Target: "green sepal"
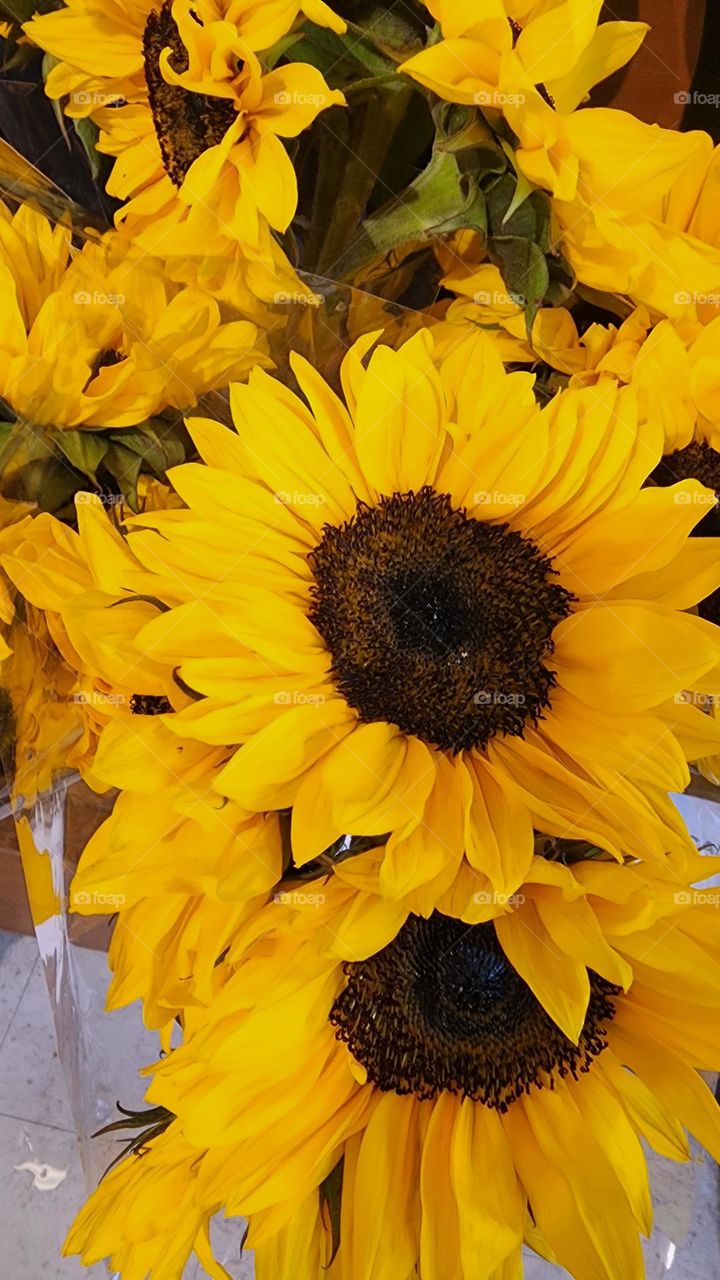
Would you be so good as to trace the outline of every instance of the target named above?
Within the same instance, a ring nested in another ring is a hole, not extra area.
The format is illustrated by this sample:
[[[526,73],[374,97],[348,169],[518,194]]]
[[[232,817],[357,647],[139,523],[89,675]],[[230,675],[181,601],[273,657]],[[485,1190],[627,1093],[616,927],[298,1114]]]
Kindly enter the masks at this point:
[[[88,161],[88,169],[93,180],[98,181],[100,174],[100,158],[97,149],[97,144],[99,137],[99,128],[89,116],[73,120],[73,128],[82,146]]]

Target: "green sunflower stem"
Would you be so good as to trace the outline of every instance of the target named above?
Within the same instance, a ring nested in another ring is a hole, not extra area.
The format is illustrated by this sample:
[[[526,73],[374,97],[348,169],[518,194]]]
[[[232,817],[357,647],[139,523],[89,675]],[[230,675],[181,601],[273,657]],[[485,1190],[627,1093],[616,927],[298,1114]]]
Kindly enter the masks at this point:
[[[487,226],[485,198],[473,174],[464,172],[457,155],[453,151],[436,148],[428,166],[399,197],[364,223],[361,234],[339,259],[336,268],[340,280],[359,280],[371,266],[394,250],[415,243],[431,243],[459,229],[470,228],[485,236]]]
[[[351,120],[345,119],[332,127],[321,118],[319,124],[327,130],[320,153],[318,182],[316,186],[312,223],[314,230],[306,243],[306,263],[318,275],[336,276],[338,263],[348,245],[356,239],[366,206],[378,181],[379,174],[396,132],[406,113],[413,88],[399,81],[386,85],[383,91],[365,85],[366,100],[354,107]],[[333,212],[327,226],[328,209]]]

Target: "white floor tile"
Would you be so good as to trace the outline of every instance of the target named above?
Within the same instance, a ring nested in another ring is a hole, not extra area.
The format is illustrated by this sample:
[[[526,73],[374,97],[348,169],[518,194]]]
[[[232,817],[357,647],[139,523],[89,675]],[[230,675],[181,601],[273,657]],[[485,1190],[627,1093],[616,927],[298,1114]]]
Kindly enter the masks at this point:
[[[69,1130],[73,1127],[70,1107],[62,1067],[58,1056],[47,991],[41,963],[38,956],[0,1049],[0,1114]]]
[[[26,937],[0,930],[0,1045],[4,1038],[38,956],[38,950],[34,937]]]
[[[84,1189],[74,1135],[31,1122],[0,1116],[0,1200],[3,1220],[0,1273],[9,1280],[58,1280],[107,1280],[107,1274],[102,1267],[83,1268],[77,1259],[62,1259],[60,1252],[65,1234],[84,1198]],[[55,1190],[35,1190],[31,1171],[16,1170],[14,1166],[34,1161],[66,1172],[66,1177]]]

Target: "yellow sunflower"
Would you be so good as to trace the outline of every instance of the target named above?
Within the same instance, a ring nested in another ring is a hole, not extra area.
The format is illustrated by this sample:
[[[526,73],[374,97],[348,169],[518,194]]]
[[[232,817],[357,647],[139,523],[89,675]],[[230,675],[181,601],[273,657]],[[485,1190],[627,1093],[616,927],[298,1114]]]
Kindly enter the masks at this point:
[[[154,1171],[173,1161],[180,1187],[193,1198],[193,1221],[217,1210],[250,1216],[249,1246],[257,1249],[258,1275],[276,1280],[319,1280],[310,1246],[297,1271],[270,1266],[298,1255],[277,1232],[300,1229],[308,1242],[320,1222],[307,1212],[312,1195],[326,1196],[331,1179],[340,1198],[338,1280],[397,1280],[421,1273],[425,1280],[515,1280],[521,1276],[520,1246],[528,1238],[579,1280],[640,1280],[644,1273],[638,1233],[651,1233],[652,1208],[641,1138],[671,1160],[688,1160],[687,1128],[716,1156],[720,1151],[720,1110],[695,1069],[718,1067],[720,963],[714,901],[638,869],[595,862],[554,872],[500,922],[469,925],[441,912],[398,922],[393,904],[351,893],[339,883],[288,884],[250,928],[243,960],[184,1044],[156,1066],[147,1098],[178,1118],[150,1146],[153,1167],[131,1159],[114,1174],[117,1210],[103,1216],[109,1194],[102,1186],[79,1217],[66,1247],[90,1262],[108,1254],[131,1275],[141,1256],[152,1280],[181,1274],[149,1265],[164,1222],[141,1234],[135,1223],[140,1203],[152,1204]],[[567,1035],[544,1005],[568,957],[586,985],[573,1035]],[[523,947],[530,921],[541,921],[551,948],[538,947],[541,965]],[[355,919],[354,942],[333,932],[337,917]],[[331,1251],[327,1216],[318,1255],[325,1264]]]
[[[579,113],[577,149],[581,174],[576,195],[553,200],[553,215],[562,252],[582,283],[595,289],[625,294],[665,316],[681,318],[689,313],[704,319],[716,316],[720,297],[720,235],[717,228],[717,165],[710,136],[700,132],[681,134],[645,125],[622,112],[596,110]]]
[[[282,872],[281,843],[277,818],[248,813],[219,795],[212,785],[227,755],[221,748],[181,742],[167,728],[168,717],[191,699],[173,677],[173,667],[144,659],[132,639],[159,607],[142,589],[154,586],[96,497],[78,496],[78,533],[44,514],[0,538],[9,574],[56,659],[44,682],[37,679],[37,665],[29,664],[19,695],[18,749],[48,773],[48,752],[38,748],[38,731],[30,740],[26,725],[37,724],[54,749],[49,761],[55,769],[76,769],[96,791],[120,789],[112,814],[89,840],[70,891],[69,910],[85,915],[118,914],[108,955],[114,978],[107,998],[111,1008],[143,999],[145,1023],[169,1036],[175,1018],[188,1008],[208,1003],[224,975],[216,961],[248,914],[265,899]],[[174,496],[154,485],[139,523],[161,505],[169,514]],[[15,656],[0,668],[0,678],[17,683]],[[25,624],[21,654],[36,653]],[[26,792],[28,763],[17,784]],[[85,631],[91,615],[96,625]],[[114,516],[122,523],[122,508]]]
[[[59,61],[47,77],[46,90],[53,99],[67,98],[66,111],[73,118],[91,117],[100,127],[99,150],[116,158],[106,190],[124,203],[116,219],[143,248],[179,255],[187,242],[199,254],[211,252],[207,238],[229,238],[260,249],[266,227],[286,231],[298,203],[295,171],[281,139],[296,137],[325,108],[345,101],[341,93],[329,89],[319,71],[302,62],[283,66],[264,74],[255,50],[288,28],[302,6],[294,0],[115,0],[71,0],[63,10],[35,17],[24,29],[33,41]],[[328,7],[312,0],[310,16],[326,22],[333,17]]]
[[[598,22],[602,2],[533,3],[493,0],[479,17],[459,0],[436,0],[428,6],[441,25],[443,39],[420,52],[399,68],[446,100],[478,106],[495,124],[499,116],[511,127],[516,164],[523,177],[552,195],[554,237],[581,282],[596,289],[628,295],[666,315],[680,315],[688,309],[714,313],[720,300],[720,238],[717,214],[717,161],[710,136],[702,132],[682,133],[647,124],[622,111],[602,108],[578,109],[594,85],[632,58],[647,29],[642,23]]]
[[[114,236],[101,245],[89,243],[73,256],[67,229],[53,225],[41,214],[23,205],[14,216],[0,203],[0,296],[5,322],[0,343],[0,393],[10,413],[31,432],[51,428],[132,426],[167,408],[187,410],[206,392],[226,384],[229,378],[242,377],[253,364],[270,362],[257,346],[257,327],[245,320],[224,321],[216,301],[198,288],[180,288],[133,257],[118,259]]]
[[[66,744],[66,767],[77,769],[92,788],[101,791],[117,783],[105,781],[95,770],[98,740],[103,728],[116,720],[160,715],[189,700],[174,680],[171,667],[145,660],[131,641],[157,609],[150,598],[139,598],[149,578],[133,558],[115,523],[123,508],[110,520],[101,499],[82,493],[77,498],[78,532],[44,513],[10,530],[0,543],[3,565],[10,579],[47,634],[63,674],[54,694],[75,722],[74,738]],[[92,639],[84,631],[90,612],[97,622]],[[83,599],[83,619],[78,626],[75,614],[75,601]]]
[[[585,181],[583,161],[587,162],[586,134],[594,132],[595,117],[603,117],[606,127],[615,116],[631,130],[645,127],[623,112],[577,110],[595,85],[629,61],[638,49],[648,29],[644,23],[608,22],[597,25],[603,1],[564,0],[550,4],[545,0],[492,0],[479,15],[460,0],[434,0],[427,6],[440,23],[443,39],[429,45],[398,68],[447,101],[477,106],[492,121],[504,117],[517,137],[516,159],[523,175],[536,185],[548,189],[561,200],[573,200],[580,181]],[[646,161],[642,150],[635,155],[638,163]]]
[[[231,392],[238,437],[208,420],[188,424],[206,464],[173,469],[172,481],[190,509],[146,517],[126,534],[132,555],[145,569],[143,594],[162,598],[167,582],[186,602],[157,612],[134,640],[146,659],[173,668],[196,699],[167,720],[172,733],[229,750],[215,787],[249,811],[292,809],[295,862],[305,864],[342,836],[388,837],[383,866],[384,891],[396,897],[443,877],[449,885],[464,861],[492,875],[495,889],[513,891],[530,865],[534,825],[556,836],[589,839],[617,855],[660,856],[690,847],[666,792],[685,789],[696,709],[672,704],[677,691],[712,684],[718,664],[718,631],[683,611],[717,586],[720,571],[711,541],[688,537],[710,496],[696,481],[661,490],[641,488],[662,454],[662,433],[654,422],[638,423],[633,395],[610,384],[562,393],[540,411],[527,374],[509,374],[483,336],[436,369],[428,333],[418,333],[397,352],[379,345],[364,365],[373,338],[356,345],[343,364],[344,404],[303,359],[292,362],[305,402],[260,371]],[[99,625],[78,596],[72,605],[89,645]]]
[[[531,334],[528,339],[525,298],[509,293],[498,267],[486,261],[476,263],[468,256],[469,244],[460,242],[454,255],[439,255],[446,272],[441,284],[458,295],[440,322],[431,329],[436,345],[443,353],[465,340],[471,342],[473,330],[481,327],[493,341],[503,361],[531,364],[541,361],[570,378],[572,387],[590,385],[607,375],[624,384],[629,382],[652,323],[647,308],[637,307],[617,325],[592,324],[581,333],[571,311],[562,306],[541,308],[534,317]]]
[[[106,1002],[112,1010],[142,999],[144,1024],[159,1031],[167,1048],[176,1019],[185,1022],[192,1011],[210,1005],[227,978],[228,969],[221,961],[244,922],[262,907],[282,874],[282,845],[278,816],[249,814],[219,796],[212,786],[222,754],[219,750],[188,743],[179,754],[176,740],[159,719],[148,719],[139,734],[124,735],[135,755],[122,770],[122,751],[115,750],[110,768],[101,745],[96,768],[102,778],[122,788],[111,814],[89,840],[70,889],[69,909],[83,915],[118,913],[107,957],[113,976]],[[143,768],[145,785],[128,784]]]

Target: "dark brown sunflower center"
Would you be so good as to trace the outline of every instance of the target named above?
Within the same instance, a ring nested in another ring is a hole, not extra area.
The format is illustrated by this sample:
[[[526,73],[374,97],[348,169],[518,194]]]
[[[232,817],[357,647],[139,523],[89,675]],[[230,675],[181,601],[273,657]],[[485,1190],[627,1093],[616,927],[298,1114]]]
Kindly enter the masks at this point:
[[[653,476],[657,483],[664,486],[671,485],[683,480],[694,478],[716,492],[720,492],[720,453],[707,443],[696,441],[683,448],[666,455],[658,466]]]
[[[687,479],[696,479],[715,492],[716,498],[720,498],[720,453],[707,443],[696,441],[665,456],[654,471],[651,478],[656,484],[666,487]],[[693,530],[691,536],[720,537],[720,507],[709,505],[705,514]],[[720,625],[720,590],[716,590],[698,604],[699,615],[716,625]]]
[[[607,1045],[607,1027],[614,1015],[613,998],[620,989],[591,973],[591,994],[584,1026],[577,1046],[563,1034],[504,955],[492,924],[469,926],[436,912],[427,920],[411,915],[394,941],[369,960],[345,964],[346,985],[332,1007],[329,1020],[354,1057],[367,1071],[369,1081],[383,1091],[429,1099],[444,1091],[464,1096],[501,1111],[533,1088],[552,1087],[557,1079],[583,1074]]]
[[[235,104],[227,99],[189,91],[165,81],[160,68],[160,56],[166,48],[170,48],[172,69],[179,73],[186,71],[189,65],[188,54],[172,14],[172,0],[164,0],[160,9],[151,11],[146,22],[143,39],[144,70],[152,116],[165,170],[175,186],[180,188],[193,162],[209,148],[219,144],[236,118]]]
[[[521,735],[527,722],[535,723],[549,703],[555,677],[545,664],[553,650],[552,630],[570,611],[571,594],[553,580],[552,564],[529,540],[504,526],[481,522],[454,508],[450,498],[426,487],[417,493],[395,494],[371,508],[361,505],[353,518],[339,527],[327,526],[310,559],[315,579],[310,617],[330,651],[332,676],[338,689],[364,722],[386,721],[440,749],[458,751],[486,745],[495,734]]]
[[[166,714],[172,711],[172,705],[165,695],[152,695],[132,694],[129,705],[132,714],[150,716]]]

